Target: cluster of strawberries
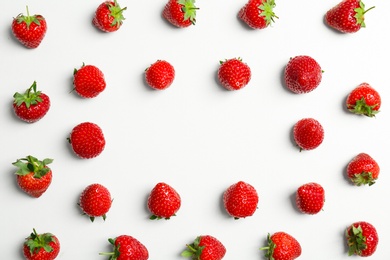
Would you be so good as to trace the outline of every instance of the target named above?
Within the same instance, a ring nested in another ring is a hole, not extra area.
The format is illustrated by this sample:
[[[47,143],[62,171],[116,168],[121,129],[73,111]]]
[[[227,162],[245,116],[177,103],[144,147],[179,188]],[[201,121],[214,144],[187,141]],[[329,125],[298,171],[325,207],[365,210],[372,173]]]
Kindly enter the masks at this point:
[[[16,173],[17,183],[22,190],[33,197],[38,198],[49,188],[52,178],[52,172],[48,165],[54,161],[48,158],[40,160],[30,155],[13,163],[18,169]],[[290,59],[285,68],[284,79],[287,88],[298,95],[308,93],[320,86],[323,71],[317,61],[311,57],[302,55]],[[223,196],[223,204],[228,214],[236,219],[250,217],[256,212],[259,197],[253,185],[240,181],[227,188]],[[364,4],[358,0],[344,0],[326,13],[325,19],[329,26],[343,33],[354,33],[364,26],[364,15],[369,9],[365,10]],[[104,151],[105,139],[102,129],[94,123],[84,122],[74,127],[68,139],[75,154],[84,159],[94,158]],[[29,123],[37,122],[44,117],[50,108],[50,97],[37,89],[37,84],[35,82],[23,93],[15,93],[13,106],[15,113],[20,119]],[[170,185],[160,182],[152,190],[147,201],[147,206],[151,214],[151,219],[169,219],[177,213],[181,205],[181,198],[177,191]],[[37,48],[43,39],[47,29],[46,20],[40,15],[30,16],[27,8],[27,16],[21,14],[12,21],[12,33],[26,48]],[[374,226],[362,220],[353,224],[346,229],[346,237],[350,255],[370,256],[375,252],[378,241],[378,236]],[[109,190],[101,184],[94,183],[86,187],[79,197],[79,207],[93,222],[96,217],[105,218],[111,207],[112,200]],[[240,57],[219,62],[218,76],[221,86],[231,91],[241,90],[251,81],[251,69]],[[373,117],[379,112],[381,101],[379,93],[367,83],[363,83],[351,91],[347,99],[346,108],[356,114]],[[73,83],[75,92],[83,98],[93,98],[99,95],[106,87],[104,75],[96,66],[83,64],[80,69],[75,69]],[[23,249],[25,259],[56,259],[60,249],[60,243],[57,237],[50,233],[38,234],[34,228],[30,236],[26,238]],[[250,0],[239,12],[238,17],[252,29],[264,29],[277,17],[273,11],[275,0]],[[292,260],[301,256],[301,246],[294,237],[284,232],[278,232],[268,235],[268,245],[261,248],[268,259],[281,260]],[[313,118],[303,118],[294,125],[293,132],[294,139],[300,150],[314,150],[324,141],[324,130],[321,124]],[[366,153],[360,153],[348,164],[347,175],[355,185],[373,185],[378,177],[380,169],[375,160]],[[196,238],[194,242],[188,245],[182,256],[202,260],[220,260],[225,256],[226,248],[218,239],[209,235],[204,235]],[[113,252],[99,253],[114,259],[147,260],[149,256],[147,248],[135,238],[127,235],[122,235],[108,241],[113,245]],[[163,17],[175,26],[182,28],[195,24],[197,7],[194,0],[169,0],[163,11]],[[301,212],[307,214],[317,214],[322,210],[325,199],[325,191],[319,183],[306,183],[296,190],[296,205]],[[98,7],[92,21],[93,25],[105,32],[114,32],[120,28],[124,19],[123,12],[126,8],[121,8],[118,1],[105,1]],[[145,70],[145,80],[150,87],[157,90],[163,90],[171,86],[175,77],[174,67],[168,61],[158,60]]]

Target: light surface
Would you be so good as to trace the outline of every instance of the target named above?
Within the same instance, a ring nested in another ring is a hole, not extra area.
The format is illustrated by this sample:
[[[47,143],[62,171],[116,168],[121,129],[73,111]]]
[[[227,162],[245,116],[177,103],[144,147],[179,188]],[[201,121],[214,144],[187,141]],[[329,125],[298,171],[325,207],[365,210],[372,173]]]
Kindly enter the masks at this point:
[[[259,31],[250,29],[237,18],[237,12],[247,1],[198,1],[197,25],[183,29],[173,28],[161,16],[165,1],[119,1],[122,7],[127,6],[124,24],[119,31],[109,34],[98,31],[91,24],[92,16],[100,1],[8,1],[0,3],[0,115],[2,155],[0,161],[1,246],[2,259],[22,259],[21,246],[34,227],[39,232],[52,232],[61,240],[61,250],[58,259],[105,259],[97,253],[111,250],[106,239],[124,234],[134,236],[147,247],[152,260],[183,259],[179,255],[196,236],[209,234],[216,237],[227,247],[226,260],[264,259],[260,247],[264,246],[267,233],[284,231],[294,236],[302,245],[301,259],[332,260],[348,259],[344,236],[345,228],[355,221],[367,221],[377,227],[380,240],[377,251],[370,259],[384,260],[390,256],[389,217],[389,166],[390,129],[388,63],[390,41],[386,19],[390,6],[390,1],[365,1],[367,8],[375,4],[376,8],[366,14],[367,27],[354,34],[339,34],[325,25],[323,18],[326,11],[339,1],[278,1],[275,11],[279,18],[272,27]],[[34,199],[23,193],[16,185],[12,162],[28,155],[53,159],[53,183],[42,197]],[[300,95],[289,92],[282,84],[283,69],[290,57],[307,54],[318,61],[324,71],[321,85],[311,93]],[[86,120],[101,125],[106,138],[106,148],[99,157],[89,160],[78,159],[72,152],[66,139],[74,126]],[[12,110],[12,95],[28,88],[35,79],[39,89],[51,97],[52,106],[47,115],[38,123],[28,124],[17,119]],[[252,217],[236,220],[228,216],[222,206],[222,194],[227,187],[241,180],[247,182],[256,188],[260,196],[258,209]],[[25,11],[25,5],[29,6],[30,13],[41,13],[49,23],[46,37],[37,49],[27,50],[13,38],[10,28],[12,18]],[[176,189],[182,197],[182,206],[176,217],[169,220],[151,221],[146,206],[147,197],[157,182],[166,182]],[[105,222],[97,218],[94,223],[80,213],[77,203],[79,195],[86,186],[98,182],[110,189],[114,202]],[[382,96],[382,109],[375,119],[357,116],[346,111],[344,104],[348,93],[362,82],[369,82]],[[83,99],[71,92],[73,71],[84,63],[98,66],[106,76],[107,89],[94,99]],[[240,56],[252,69],[252,79],[246,88],[234,92],[225,91],[219,84],[216,77],[219,61]],[[345,177],[346,164],[360,152],[368,153],[380,164],[381,172],[377,183],[370,187],[354,187]],[[291,130],[296,121],[310,116],[321,122],[325,131],[325,140],[316,150],[299,152],[292,141]],[[320,183],[325,188],[326,200],[323,211],[313,216],[300,214],[294,205],[295,191],[300,185],[312,181]],[[166,59],[176,68],[176,77],[171,87],[163,91],[151,90],[144,82],[144,70],[158,59]]]

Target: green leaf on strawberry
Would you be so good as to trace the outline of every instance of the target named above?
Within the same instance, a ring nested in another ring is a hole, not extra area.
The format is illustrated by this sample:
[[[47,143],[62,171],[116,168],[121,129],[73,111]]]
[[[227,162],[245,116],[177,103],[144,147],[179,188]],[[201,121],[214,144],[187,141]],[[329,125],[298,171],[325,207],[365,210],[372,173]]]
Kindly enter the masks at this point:
[[[365,27],[364,16],[365,13],[374,8],[374,6],[369,8],[370,9],[365,10],[365,5],[361,0],[359,3],[360,8],[355,8],[354,11],[356,12],[355,16],[357,24],[360,24],[361,27]]]
[[[37,91],[36,81],[34,81],[32,85],[22,94],[17,92],[17,93],[14,94],[14,103],[18,106],[19,106],[24,103],[28,109],[31,105],[34,105],[40,102],[42,102],[42,98],[40,97],[41,93],[41,91]]]
[[[39,26],[40,24],[40,20],[44,19],[41,17],[43,16],[38,16],[36,15],[30,16],[28,6],[26,6],[26,10],[27,14],[26,16],[22,14],[18,15],[16,19],[17,23],[21,24],[19,23],[25,22],[28,30],[32,22]]]
[[[182,5],[182,10],[184,13],[184,20],[190,20],[192,24],[195,24],[196,20],[196,10],[198,9],[195,5],[195,0],[178,0],[178,3]]]
[[[40,178],[47,174],[50,170],[51,169],[46,166],[54,161],[52,160],[54,159],[49,159],[47,158],[42,161],[41,161],[34,157],[30,155],[25,158],[20,159],[13,163],[14,166],[18,167],[18,171],[15,173],[22,176],[24,176],[32,172],[34,173],[34,178]]]
[[[278,18],[274,12],[273,9],[276,5],[275,2],[275,0],[267,0],[260,5],[259,7],[260,11],[261,9],[260,16],[263,16],[265,20],[267,25],[271,24],[271,22],[274,22],[274,18]]]
[[[53,248],[48,243],[52,242],[56,243],[56,241],[51,233],[45,233],[40,235],[35,231],[37,230],[33,229],[33,233],[31,233],[29,238],[26,240],[26,244],[28,247],[32,255],[37,253],[41,249],[43,248],[46,252],[52,252]]]

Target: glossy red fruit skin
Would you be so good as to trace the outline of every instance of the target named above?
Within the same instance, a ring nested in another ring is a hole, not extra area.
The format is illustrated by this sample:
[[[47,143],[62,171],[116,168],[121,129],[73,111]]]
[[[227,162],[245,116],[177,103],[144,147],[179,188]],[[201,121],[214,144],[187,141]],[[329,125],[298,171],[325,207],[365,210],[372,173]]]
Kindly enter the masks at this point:
[[[200,236],[199,248],[204,246],[204,248],[201,253],[199,259],[202,260],[220,260],[224,257],[226,253],[226,249],[225,247],[219,240],[212,236],[208,235],[203,235],[205,236]]]
[[[173,66],[168,62],[164,60],[158,60],[150,66],[145,70],[145,79],[147,84],[152,88],[158,90],[163,90],[169,87],[173,83],[175,76],[175,70]]]
[[[315,214],[319,213],[322,209],[324,204],[325,198],[325,190],[320,184],[311,182],[300,186],[297,190],[296,197],[296,203],[297,207],[302,213],[309,214]]]
[[[139,241],[135,238],[131,236],[125,235],[121,235],[116,238],[114,242],[114,246],[119,249],[119,256],[116,260],[146,260],[149,258],[149,254],[147,248]]]
[[[231,91],[238,90],[243,88],[250,82],[251,76],[251,70],[249,66],[243,62],[238,58],[234,58],[219,62],[221,63],[218,70],[218,78],[222,86],[226,89]]]
[[[23,45],[28,48],[33,49],[38,47],[41,43],[47,31],[47,24],[45,18],[41,15],[35,15],[39,21],[39,25],[34,22],[27,26],[26,22],[18,23],[18,18],[23,15],[21,14],[14,18],[11,27],[13,34],[18,41]]]
[[[257,208],[258,203],[259,199],[258,194],[254,187],[251,185],[242,181],[240,181],[230,186],[224,193],[223,198],[224,207],[229,215],[230,215],[237,219],[242,218],[248,217],[253,215]]]
[[[324,138],[324,130],[321,124],[316,120],[312,118],[303,118],[294,125],[293,132],[294,139],[300,150],[312,150],[316,148],[323,142]]]
[[[119,5],[116,1],[104,1],[104,2],[100,4],[96,10],[94,17],[92,21],[93,25],[97,27],[99,29],[104,32],[114,32],[118,30],[122,26],[124,18],[122,14],[123,10],[127,9],[125,8],[121,9]],[[116,12],[112,13],[110,9],[115,9],[116,6]]]
[[[370,84],[366,83],[361,83],[354,89],[350,93],[347,98],[346,103],[347,109],[351,112],[357,114],[364,115],[370,117],[374,117],[378,113],[381,106],[381,98],[379,94]],[[364,101],[361,100],[364,99]]]
[[[20,188],[25,192],[31,196],[35,198],[38,198],[42,196],[42,194],[46,192],[52,181],[52,172],[50,169],[50,171],[40,178],[35,178],[33,172],[23,176],[19,175],[16,176],[17,183]]]
[[[44,248],[40,248],[38,252],[32,253],[30,252],[30,248],[28,247],[26,243],[29,238],[26,238],[26,242],[23,245],[23,254],[26,260],[52,260],[56,259],[60,251],[61,247],[59,239],[54,235],[52,235],[53,241],[49,242],[48,245],[52,248],[52,252],[46,252]]]
[[[379,237],[376,228],[371,224],[365,221],[354,222],[351,226],[348,227],[346,232],[347,244],[349,247],[349,255],[356,255],[364,257],[367,257],[373,255],[376,251],[379,240]],[[362,233],[361,233],[365,243],[366,247],[365,249],[355,249],[357,248],[353,246],[356,245],[356,241],[352,240],[350,240],[350,237],[353,236],[352,226],[356,228],[361,227]]]
[[[38,121],[44,117],[50,109],[51,103],[49,96],[41,92],[40,97],[42,101],[35,104],[31,104],[29,108],[28,109],[25,103],[23,103],[19,106],[15,103],[13,103],[13,108],[15,113],[17,117],[24,121],[29,123],[33,123]]]
[[[173,25],[179,28],[185,28],[190,26],[194,24],[195,21],[191,21],[190,19],[186,19],[184,18],[183,5],[179,4],[177,0],[168,0],[167,4],[165,6],[162,14],[165,19]]]
[[[322,80],[322,70],[319,64],[312,57],[304,55],[300,55],[290,59],[285,68],[284,75],[284,80],[287,88],[293,92],[297,94],[301,94],[308,93],[312,91],[318,87]]]
[[[268,27],[273,19],[272,17],[276,17],[274,13],[272,13],[271,20],[267,21],[266,17],[262,15],[264,11],[261,8],[262,5],[267,2],[272,2],[269,0],[249,0],[240,10],[237,16],[251,28],[254,29],[264,29]]]
[[[297,258],[301,255],[302,250],[300,244],[294,237],[287,233],[283,232],[277,232],[272,235],[269,238],[276,246],[273,251],[270,259],[277,260],[293,260]]]
[[[74,77],[73,81],[74,89],[78,95],[84,98],[93,98],[97,96],[106,89],[106,83],[105,78],[103,73],[100,69],[95,66],[91,65],[84,65],[79,69],[74,71]]]
[[[372,186],[378,178],[380,172],[380,168],[377,162],[369,155],[365,153],[359,153],[348,163],[347,168],[347,176],[354,184],[358,186],[367,184]]]
[[[155,219],[155,218],[159,219],[161,218],[168,219],[173,216],[177,213],[181,206],[181,200],[180,196],[175,189],[166,183],[160,182],[153,188],[148,198],[147,202],[147,206],[149,210],[153,215],[152,215],[151,219]]]
[[[106,213],[110,210],[112,203],[111,194],[107,188],[100,184],[94,183],[95,184],[88,185],[82,192],[79,198],[79,205],[81,209],[84,213],[90,217],[92,217],[92,222],[94,217],[101,217],[106,218]]]
[[[71,132],[69,139],[69,141],[74,152],[78,157],[85,159],[90,159],[96,157],[101,154],[105,147],[106,141],[102,129],[96,124],[89,122],[83,122],[74,127]]]

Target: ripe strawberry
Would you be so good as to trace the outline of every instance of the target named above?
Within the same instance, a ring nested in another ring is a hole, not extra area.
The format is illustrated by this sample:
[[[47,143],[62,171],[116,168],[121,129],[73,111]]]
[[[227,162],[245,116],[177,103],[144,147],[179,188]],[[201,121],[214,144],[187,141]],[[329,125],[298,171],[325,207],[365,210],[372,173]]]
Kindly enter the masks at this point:
[[[251,78],[251,72],[250,68],[247,64],[243,63],[241,58],[234,58],[223,61],[220,61],[220,66],[218,70],[218,78],[223,87],[224,87],[228,90],[237,90],[241,89],[246,86],[249,82]]]
[[[360,0],[344,0],[326,12],[325,19],[326,23],[331,27],[343,33],[353,33],[359,31],[361,27],[365,27],[365,18],[364,16],[366,12],[370,10],[375,7],[368,8],[370,9],[365,10],[365,4]]]
[[[240,181],[230,186],[224,193],[223,200],[224,206],[229,215],[233,216],[236,219],[248,217],[253,215],[256,210],[259,199],[257,192],[253,186],[249,184],[242,181]]]
[[[180,254],[184,257],[191,257],[192,259],[203,260],[222,260],[226,253],[226,249],[220,241],[214,237],[209,235],[205,235],[203,236],[199,236],[195,239],[193,243],[189,245],[187,245],[187,249]]]
[[[357,87],[348,95],[346,103],[347,109],[351,112],[360,115],[364,115],[370,117],[374,117],[378,113],[381,106],[381,98],[378,92],[374,89],[367,83],[362,83]]]
[[[325,192],[323,188],[320,184],[311,182],[313,183],[307,183],[301,186],[297,189],[296,196],[296,204],[298,208],[302,213],[311,214],[316,214],[321,211],[323,207],[325,199]]]
[[[105,139],[102,131],[100,127],[93,123],[89,122],[85,122],[77,125],[73,129],[68,140],[70,143],[75,154],[81,158],[86,159],[97,157],[104,150],[105,146]]]
[[[293,260],[297,258],[301,255],[301,247],[299,243],[295,238],[288,234],[284,232],[277,232],[272,235],[268,234],[267,241],[268,239],[268,246],[260,249],[263,250],[267,250],[265,254],[266,258],[270,260]]]
[[[195,0],[168,0],[168,2],[165,6],[163,13],[163,17],[173,25],[180,28],[184,28],[196,23],[196,10],[199,10],[195,5]]]
[[[347,228],[346,233],[347,244],[349,248],[349,255],[356,255],[360,256],[365,257],[373,255],[376,250],[378,244],[379,238],[376,229],[372,224],[362,221],[356,222]]]
[[[74,69],[74,77],[73,81],[74,89],[81,97],[87,98],[91,98],[95,97],[101,93],[106,88],[106,84],[105,80],[104,75],[100,69],[95,66],[91,65],[86,65],[84,63],[80,69]]]
[[[29,123],[35,122],[39,120],[45,116],[49,109],[51,104],[49,96],[48,96],[40,91],[37,91],[36,82],[34,81],[32,85],[22,94],[17,92],[12,96],[14,97],[13,108],[15,113],[20,119]]]
[[[359,186],[368,184],[370,186],[374,184],[378,177],[380,172],[380,168],[376,161],[369,155],[365,153],[360,153],[352,159],[349,163],[347,167],[347,176],[355,185]]]
[[[84,214],[89,216],[92,223],[96,217],[102,217],[104,221],[106,218],[106,214],[109,210],[111,208],[112,202],[111,196],[109,190],[101,184],[91,184],[84,189],[80,196],[78,205],[79,205]]]
[[[47,24],[45,18],[41,15],[37,14],[30,16],[29,13],[28,7],[26,7],[27,11],[27,16],[20,14],[15,18],[13,20],[11,27],[13,34],[18,41],[23,45],[28,48],[37,48],[42,41],[46,33],[47,29]]]
[[[127,9],[126,7],[122,9],[116,0],[113,1],[105,1],[99,5],[96,11],[92,21],[93,25],[97,27],[99,29],[105,32],[112,32],[116,31],[120,28],[123,23],[124,18],[125,19],[123,15],[123,11]]]
[[[316,148],[323,142],[324,136],[324,130],[321,124],[316,120],[312,118],[305,118],[300,120],[294,125],[293,132],[294,139],[300,150],[311,150]]]
[[[301,55],[290,59],[285,69],[284,78],[287,88],[293,92],[297,94],[309,93],[318,87],[321,82],[322,78],[322,71],[320,65],[313,58],[309,56]]]
[[[51,183],[52,179],[52,170],[46,165],[51,164],[53,160],[47,158],[41,161],[34,157],[30,155],[25,158],[18,159],[16,162],[12,163],[15,166],[19,168],[16,173],[16,177],[18,185],[22,190],[31,196],[37,198],[39,197],[47,190]]]
[[[54,260],[58,255],[60,251],[60,242],[56,236],[50,233],[38,234],[34,228],[32,233],[26,238],[23,247],[23,252],[25,259],[30,260]]]
[[[274,0],[249,0],[240,10],[238,15],[240,19],[246,23],[246,24],[253,29],[263,29],[269,26],[273,21],[274,23],[274,18],[278,18],[273,11],[273,9],[276,5]]]
[[[152,88],[158,90],[162,90],[168,88],[172,83],[175,77],[175,72],[174,68],[171,64],[164,60],[158,60],[150,66],[145,70],[145,78],[148,85]]]
[[[135,238],[131,236],[126,235],[122,235],[112,239],[113,238],[108,239],[109,243],[113,246],[113,252],[105,252],[99,254],[101,255],[110,256],[109,260],[146,260],[149,258],[149,254],[147,248],[139,241]]]
[[[160,182],[153,188],[147,200],[147,204],[149,211],[153,214],[149,219],[162,219],[160,218],[170,219],[171,216],[175,216],[176,212],[180,209],[181,204],[181,200],[180,196],[176,191],[176,190],[169,185],[165,183]]]

